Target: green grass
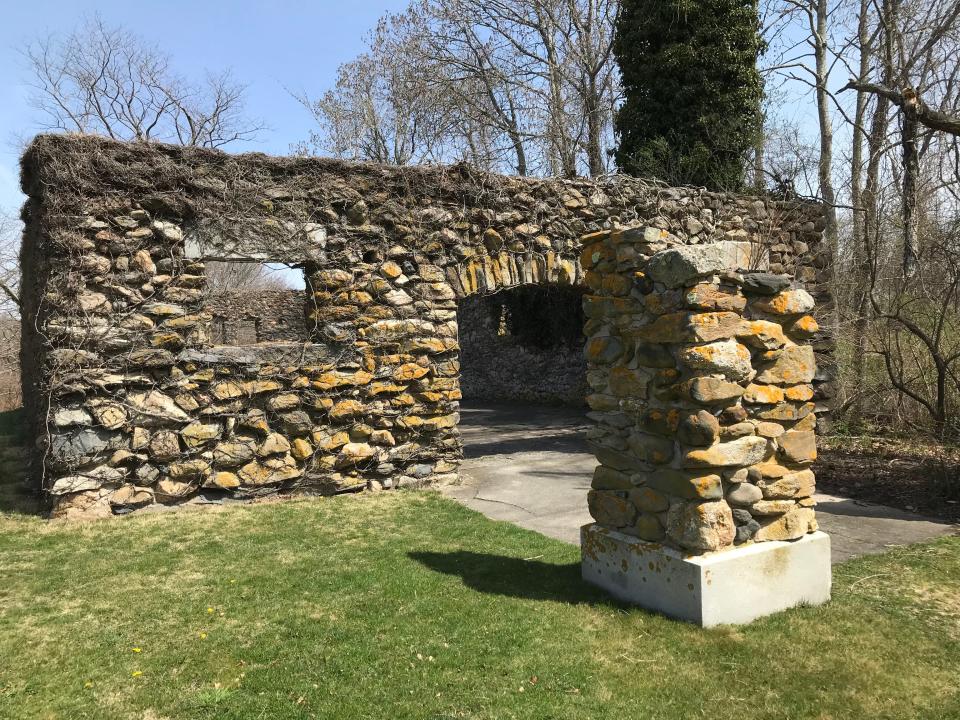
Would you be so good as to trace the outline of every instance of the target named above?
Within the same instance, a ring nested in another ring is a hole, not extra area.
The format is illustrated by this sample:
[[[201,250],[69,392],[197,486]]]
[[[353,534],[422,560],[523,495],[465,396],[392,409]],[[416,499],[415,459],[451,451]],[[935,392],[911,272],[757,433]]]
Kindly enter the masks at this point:
[[[960,718],[960,538],[950,538],[837,567],[833,600],[827,607],[798,609],[739,628],[701,629],[611,602],[579,580],[578,549],[480,516],[432,493],[395,493],[140,516],[82,524],[46,524],[38,518],[0,517],[0,717],[5,718],[523,718],[706,718],[717,719]]]

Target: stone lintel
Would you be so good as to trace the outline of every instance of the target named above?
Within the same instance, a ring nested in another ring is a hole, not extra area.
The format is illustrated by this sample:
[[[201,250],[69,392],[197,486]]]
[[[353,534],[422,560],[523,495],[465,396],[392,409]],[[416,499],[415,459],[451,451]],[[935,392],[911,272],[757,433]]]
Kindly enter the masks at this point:
[[[581,527],[582,575],[584,580],[605,590],[620,600],[706,627],[724,624],[746,624],[758,618],[800,605],[818,605],[829,601],[831,585],[830,540],[826,534],[818,531],[791,542],[779,541],[750,544],[706,555],[690,556],[656,543],[651,543],[592,523]]]

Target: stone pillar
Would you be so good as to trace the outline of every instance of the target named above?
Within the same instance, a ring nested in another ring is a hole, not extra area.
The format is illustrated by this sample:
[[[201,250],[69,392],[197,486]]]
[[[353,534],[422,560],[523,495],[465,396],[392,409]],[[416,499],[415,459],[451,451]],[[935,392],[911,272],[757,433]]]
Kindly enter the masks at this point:
[[[801,603],[816,604],[830,599],[829,538],[817,529],[814,507],[815,414],[813,401],[814,355],[808,340],[819,328],[810,314],[814,301],[804,289],[793,289],[790,276],[743,270],[764,264],[750,243],[733,241],[664,247],[663,233],[653,227],[595,233],[585,237],[582,261],[590,291],[585,300],[590,417],[596,422],[588,437],[599,461],[587,500],[595,523],[582,528],[583,577],[625,600],[704,625],[743,622]]]

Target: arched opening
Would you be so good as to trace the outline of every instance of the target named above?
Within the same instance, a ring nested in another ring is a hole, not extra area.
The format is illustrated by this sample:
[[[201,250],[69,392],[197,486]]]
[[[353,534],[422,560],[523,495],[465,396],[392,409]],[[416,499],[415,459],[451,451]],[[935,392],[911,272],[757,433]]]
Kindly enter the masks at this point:
[[[554,285],[522,285],[488,295],[471,295],[458,302],[457,313],[459,332],[461,371],[461,391],[466,402],[482,402],[527,403],[537,405],[584,407],[587,392],[583,326],[582,288]]]
[[[584,343],[583,287],[566,284],[520,284],[489,294],[472,294],[457,301],[460,356],[461,419],[459,427],[463,444],[463,498],[488,514],[501,512],[503,519],[526,521],[529,527],[574,542],[579,523],[589,521],[585,499],[596,460],[586,444],[588,382]]]

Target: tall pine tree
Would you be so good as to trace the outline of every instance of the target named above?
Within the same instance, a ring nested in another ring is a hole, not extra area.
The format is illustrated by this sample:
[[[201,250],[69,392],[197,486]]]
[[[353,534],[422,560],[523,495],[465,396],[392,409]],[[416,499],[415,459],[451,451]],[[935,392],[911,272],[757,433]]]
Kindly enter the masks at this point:
[[[613,48],[621,69],[625,101],[615,120],[620,143],[615,156],[620,169],[629,174],[656,177],[674,185],[696,185],[716,189],[737,189],[743,186],[745,158],[762,128],[760,108],[764,85],[755,64],[764,44],[758,34],[758,18],[753,0],[623,0]]]

